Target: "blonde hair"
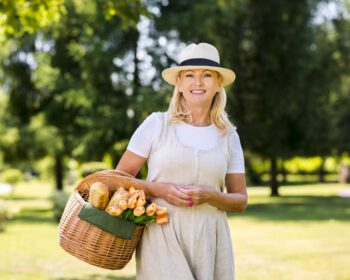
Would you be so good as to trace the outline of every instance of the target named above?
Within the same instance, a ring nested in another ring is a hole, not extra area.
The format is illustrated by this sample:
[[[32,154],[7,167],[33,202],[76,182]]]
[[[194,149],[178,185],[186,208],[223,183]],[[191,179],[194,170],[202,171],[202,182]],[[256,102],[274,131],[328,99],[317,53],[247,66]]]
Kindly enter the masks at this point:
[[[210,117],[211,123],[215,125],[219,129],[222,134],[229,132],[233,127],[232,123],[230,122],[227,114],[225,110],[226,103],[227,99],[227,95],[225,89],[221,86],[220,92],[216,93],[213,99],[211,106],[210,113]],[[187,107],[186,102],[181,91],[180,93],[177,86],[175,85],[173,95],[170,102],[168,110],[169,118],[169,123],[176,123],[185,122],[186,118],[192,120],[191,110]]]

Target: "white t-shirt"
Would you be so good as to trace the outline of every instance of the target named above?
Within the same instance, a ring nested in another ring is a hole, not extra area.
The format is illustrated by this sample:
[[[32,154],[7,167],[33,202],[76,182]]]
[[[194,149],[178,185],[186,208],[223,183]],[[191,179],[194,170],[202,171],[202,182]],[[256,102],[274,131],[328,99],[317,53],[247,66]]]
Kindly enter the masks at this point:
[[[214,148],[218,143],[220,139],[220,131],[213,125],[202,127],[193,126],[186,123],[181,123],[179,124],[174,124],[176,136],[181,143],[196,150],[208,150]],[[156,116],[156,113],[153,113],[147,117],[141,125],[136,130],[131,138],[127,148],[130,151],[142,157],[147,158],[149,157],[153,143],[160,135],[162,128],[161,119]],[[244,159],[243,152],[238,134],[235,129],[231,154],[231,159],[228,165],[227,173],[245,173]]]

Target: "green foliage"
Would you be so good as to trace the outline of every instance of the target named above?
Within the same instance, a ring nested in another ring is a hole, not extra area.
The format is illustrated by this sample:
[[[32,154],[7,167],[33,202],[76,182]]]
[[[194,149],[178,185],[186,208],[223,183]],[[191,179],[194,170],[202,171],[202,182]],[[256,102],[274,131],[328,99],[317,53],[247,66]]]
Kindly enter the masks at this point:
[[[135,210],[129,208],[125,210],[120,216],[121,219],[132,222],[139,225],[142,225],[155,222],[156,220],[156,215],[148,216],[146,214],[136,217],[133,212]],[[145,208],[147,207],[146,205]]]
[[[112,19],[116,16],[120,18],[124,29],[128,29],[130,27],[135,27],[140,19],[140,15],[150,16],[150,14],[145,6],[141,0],[120,0],[118,1],[101,1],[102,6],[105,11],[105,16],[107,20]]]
[[[6,169],[0,173],[0,181],[2,181],[8,183],[12,185],[15,185],[22,181],[23,181],[24,177],[22,171],[18,169]]]
[[[10,0],[2,0],[0,6],[0,32],[2,32],[9,36],[21,36],[26,33],[36,33],[39,29],[54,25],[59,22],[61,16],[65,11],[64,0],[18,0],[14,1]]]
[[[5,224],[7,216],[6,204],[5,200],[1,199],[0,200],[0,232],[5,230]]]
[[[298,155],[306,157],[317,156],[327,156],[337,151],[347,150],[349,145],[349,132],[348,111],[349,106],[348,90],[338,91],[339,85],[343,85],[342,76],[348,77],[349,65],[349,17],[341,12],[333,22],[326,19],[321,23],[316,23],[315,18],[321,6],[325,7],[328,2],[320,0],[311,0],[283,2],[276,0],[271,0],[263,2],[247,0],[239,1],[209,1],[182,1],[170,2],[160,6],[162,16],[155,19],[157,30],[155,37],[164,36],[168,42],[179,42],[197,43],[203,41],[212,43],[218,47],[223,65],[234,70],[238,76],[236,82],[228,91],[227,109],[237,127],[245,150],[266,159],[288,158]],[[254,171],[254,158],[248,158],[248,172]],[[251,173],[251,181],[255,180],[256,174]],[[193,25],[199,27],[193,33]],[[170,58],[168,64],[174,63]],[[340,103],[333,101],[339,98]]]
[[[69,194],[63,191],[54,191],[51,197],[53,213],[54,217],[57,222],[59,222],[64,211],[64,210],[69,198]]]
[[[288,173],[313,173],[317,172],[317,171],[321,165],[322,160],[320,157],[308,158],[302,158],[296,157],[290,160],[289,160],[284,163],[286,170],[288,170]]]
[[[100,9],[104,15],[105,20],[112,20],[117,17],[120,18],[123,28],[127,29],[131,27],[135,27],[138,22],[141,15],[149,16],[150,14],[141,0],[120,0],[116,1],[112,0],[97,0],[91,4],[92,1],[60,0],[18,0],[14,1],[10,0],[3,0],[0,4],[0,34],[4,34],[10,37],[20,37],[26,34],[33,34],[43,29],[52,28],[61,22],[67,14],[67,6],[71,5],[76,7],[77,9],[86,10],[94,6],[90,11],[94,11],[94,9]]]
[[[63,179],[64,163],[66,158],[72,157],[81,162],[101,160],[106,153],[113,153],[113,147],[115,143],[128,138],[140,120],[140,105],[134,106],[137,96],[142,94],[137,85],[137,64],[133,69],[116,65],[113,60],[127,61],[123,64],[129,66],[128,58],[135,53],[138,37],[136,25],[141,15],[149,15],[145,6],[140,0],[128,1],[99,0],[84,2],[72,0],[55,1],[50,7],[54,11],[55,4],[62,5],[58,21],[53,25],[48,24],[44,26],[31,24],[32,30],[21,29],[23,33],[13,31],[12,48],[7,53],[2,67],[7,74],[1,77],[10,97],[5,107],[4,127],[0,127],[5,136],[0,142],[5,162],[10,163],[26,161],[30,163],[47,155],[54,159],[54,169],[58,188]],[[29,9],[44,2],[37,0],[23,2],[19,1],[16,5],[5,2],[2,12],[6,15],[17,14],[19,8],[24,4]],[[16,30],[16,24],[22,25],[20,15],[17,22],[6,22],[3,27]],[[126,117],[126,111],[132,109],[136,112],[134,119]],[[133,96],[127,96],[124,92],[129,88],[133,88]],[[112,82],[111,75],[118,76],[119,83]],[[134,80],[129,78],[134,75]]]
[[[284,161],[284,166],[288,174],[317,174],[319,171],[321,167],[322,163],[322,158],[320,157],[303,158],[299,157],[292,157],[294,158]],[[328,157],[324,159],[324,168],[325,172],[332,173],[337,173],[339,169],[339,160],[333,157]]]
[[[342,163],[350,166],[350,155],[348,153],[344,152],[341,156],[341,161]]]
[[[32,166],[33,169],[38,171],[39,175],[40,175],[40,179],[47,181],[52,180],[53,175],[52,177],[53,172],[52,171],[54,167],[54,158],[53,158],[49,156],[45,156],[45,157],[35,161]]]
[[[33,165],[35,161],[46,156],[51,157],[50,170],[56,172],[57,181],[62,181],[65,161],[71,157],[80,162],[101,161],[107,154],[109,164],[114,168],[124,150],[133,131],[150,112],[157,110],[165,110],[172,90],[161,81],[160,72],[166,67],[174,63],[174,52],[178,51],[182,42],[194,42],[207,41],[217,46],[220,52],[222,64],[237,71],[237,82],[229,89],[227,109],[238,128],[247,157],[248,169],[252,182],[259,182],[258,174],[269,165],[256,158],[280,158],[324,156],[343,151],[349,151],[349,65],[349,20],[343,12],[333,20],[318,24],[313,21],[318,5],[328,1],[312,0],[285,2],[273,0],[262,3],[250,0],[233,1],[229,0],[185,1],[96,0],[92,1],[64,0],[49,0],[11,1],[7,0],[0,3],[0,41],[7,37],[0,48],[0,81],[6,91],[0,101],[0,137],[1,159],[5,163]],[[145,48],[147,59],[140,55],[140,32],[136,27],[142,15],[151,18],[150,33],[155,40]],[[156,74],[149,85],[142,81],[140,65],[152,55],[152,66],[156,68]],[[156,6],[160,8],[161,16],[152,18],[149,12]],[[147,173],[143,167],[142,177]]]

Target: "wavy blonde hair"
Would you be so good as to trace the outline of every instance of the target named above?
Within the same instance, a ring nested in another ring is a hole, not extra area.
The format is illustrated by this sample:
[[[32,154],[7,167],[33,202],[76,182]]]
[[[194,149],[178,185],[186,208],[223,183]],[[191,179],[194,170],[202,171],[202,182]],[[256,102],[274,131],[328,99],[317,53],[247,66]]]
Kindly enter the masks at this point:
[[[213,99],[211,106],[210,113],[210,117],[211,123],[215,125],[223,135],[233,129],[233,125],[229,120],[228,116],[225,110],[227,99],[227,95],[225,89],[221,86],[220,92],[217,92]],[[169,123],[176,123],[185,122],[186,118],[192,120],[192,115],[190,110],[187,106],[184,98],[182,93],[178,89],[177,84],[174,88],[173,95],[170,102],[168,110],[169,118]],[[220,75],[218,72],[218,79],[222,77]]]

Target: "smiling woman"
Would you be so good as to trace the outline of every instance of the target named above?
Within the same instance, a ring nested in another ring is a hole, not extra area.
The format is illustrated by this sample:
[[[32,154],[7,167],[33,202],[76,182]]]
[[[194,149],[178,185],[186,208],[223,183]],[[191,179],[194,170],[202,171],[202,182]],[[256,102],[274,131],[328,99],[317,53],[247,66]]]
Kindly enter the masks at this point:
[[[148,175],[146,181],[134,179],[156,203],[167,207],[169,211],[169,223],[160,227],[151,225],[146,228],[137,251],[137,279],[195,279],[234,280],[234,265],[230,234],[225,211],[243,212],[247,204],[247,197],[243,153],[239,137],[234,126],[230,122],[225,111],[226,93],[223,87],[235,81],[235,75],[232,70],[221,67],[218,52],[214,46],[206,43],[188,45],[181,53],[178,66],[166,69],[162,73],[164,80],[174,86],[174,92],[167,112],[159,112],[151,114],[134,133],[125,152],[116,168],[135,176],[146,161],[148,165]]]
[[[181,71],[177,79],[178,87],[177,91],[184,96],[187,106],[194,108],[205,108],[210,109],[214,96],[219,93],[221,85],[221,78],[218,73],[210,70],[202,69],[197,69],[193,70],[189,70]],[[206,120],[207,124],[211,120]],[[207,115],[209,118],[209,114],[204,114]]]

